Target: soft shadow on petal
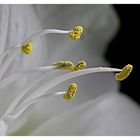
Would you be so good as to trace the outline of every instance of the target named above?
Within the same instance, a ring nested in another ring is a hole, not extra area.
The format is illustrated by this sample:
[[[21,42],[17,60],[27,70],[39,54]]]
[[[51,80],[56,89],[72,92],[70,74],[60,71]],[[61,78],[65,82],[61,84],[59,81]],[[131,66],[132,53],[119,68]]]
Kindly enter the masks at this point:
[[[93,99],[86,103],[73,109],[69,110],[66,112],[58,116],[54,117],[47,121],[42,124],[39,128],[34,131],[33,131],[31,135],[140,135],[140,120],[139,122],[140,114],[140,110],[138,106],[130,99],[124,95],[115,92],[113,93],[109,93],[101,96],[95,99]]]
[[[50,28],[71,29],[76,25],[83,25],[84,29],[84,33],[79,41],[72,41],[68,39],[66,37],[55,35],[49,36],[49,46],[48,51],[49,49],[49,55],[54,57],[50,57],[49,62],[53,63],[51,62],[61,59],[69,59],[72,61],[76,61],[80,59],[84,59],[88,61],[88,66],[105,65],[105,59],[104,61],[103,55],[106,49],[106,47],[110,40],[111,40],[118,30],[119,24],[118,25],[119,19],[115,11],[111,5],[35,5],[35,10],[41,21],[43,28]]]

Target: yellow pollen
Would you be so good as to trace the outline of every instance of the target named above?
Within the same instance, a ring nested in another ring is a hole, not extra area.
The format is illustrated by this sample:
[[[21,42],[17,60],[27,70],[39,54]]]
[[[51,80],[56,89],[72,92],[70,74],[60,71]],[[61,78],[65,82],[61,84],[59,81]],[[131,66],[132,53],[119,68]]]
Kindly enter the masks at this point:
[[[85,61],[83,60],[82,60],[77,63],[79,64],[77,64],[73,67],[72,71],[76,71],[85,69],[87,65]]]
[[[121,72],[115,74],[115,79],[119,81],[121,81],[125,79],[129,76],[132,71],[133,67],[131,64],[126,65],[124,68],[123,68]]]
[[[51,65],[56,66],[54,69],[63,70],[69,70],[73,68],[74,66],[74,64],[70,61],[58,61],[55,63]]]
[[[27,43],[21,46],[21,51],[22,53],[27,55],[32,53],[32,42],[28,42],[30,43]]]
[[[77,26],[72,30],[71,31],[69,34],[70,39],[72,40],[76,40],[80,39],[81,35],[83,32],[83,27],[81,26]]]
[[[68,88],[67,92],[63,95],[63,98],[66,100],[70,100],[74,98],[76,96],[77,88],[78,87],[76,83],[71,83],[69,87]]]

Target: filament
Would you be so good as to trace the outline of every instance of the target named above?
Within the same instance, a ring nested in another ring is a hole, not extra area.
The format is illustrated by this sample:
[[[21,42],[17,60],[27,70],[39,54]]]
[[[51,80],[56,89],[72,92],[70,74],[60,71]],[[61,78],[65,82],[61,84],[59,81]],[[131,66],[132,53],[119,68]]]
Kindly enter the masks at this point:
[[[63,91],[61,92],[51,93],[45,94],[45,93],[41,96],[38,98],[34,99],[30,101],[25,104],[22,104],[24,105],[20,107],[20,106],[17,108],[15,112],[17,112],[13,114],[15,115],[7,115],[6,118],[12,119],[16,119],[26,111],[29,107],[42,99],[46,98],[47,96],[47,98],[56,96],[65,94],[66,92],[67,91]]]
[[[34,72],[38,71],[36,72],[40,71],[46,71],[56,68],[53,66],[45,66],[47,67],[43,67],[35,68],[21,72],[18,73],[10,76],[0,81],[0,90],[12,82],[20,78],[22,77],[20,76],[25,76],[25,74],[29,74],[33,72]],[[1,95],[1,91],[0,93]]]
[[[37,90],[32,94],[29,96],[27,100],[32,100],[30,99],[36,98],[40,96],[45,92],[57,85],[63,82],[72,78],[79,77],[77,76],[85,75],[90,73],[105,72],[119,72],[123,70],[121,69],[113,68],[103,67],[100,67],[96,68],[90,68],[83,70],[77,71],[70,73],[65,74],[57,77],[45,84]]]

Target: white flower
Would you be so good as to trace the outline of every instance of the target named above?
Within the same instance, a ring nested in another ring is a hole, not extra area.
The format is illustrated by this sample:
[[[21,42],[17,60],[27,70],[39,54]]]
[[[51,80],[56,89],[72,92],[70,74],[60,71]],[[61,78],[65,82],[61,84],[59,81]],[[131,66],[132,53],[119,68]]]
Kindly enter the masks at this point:
[[[47,73],[46,71],[32,72],[38,67],[48,66],[59,60],[69,60],[76,63],[78,61],[82,59],[87,61],[88,67],[103,66],[107,65],[107,62],[102,58],[106,47],[111,38],[114,36],[118,27],[118,20],[113,8],[108,5],[46,5],[42,6],[22,5],[0,5],[0,54],[4,54],[7,49],[21,43],[25,40],[25,46],[30,39],[26,40],[31,35],[45,28],[51,28],[68,30],[75,25],[83,25],[85,32],[80,41],[72,41],[68,39],[66,35],[50,35],[46,37],[42,37],[38,38],[33,41],[33,53],[30,55],[24,55],[20,53],[19,49],[10,53],[5,59],[1,61],[0,78],[1,78],[0,101],[0,114],[1,118],[0,123],[0,135],[82,135],[138,135],[140,130],[139,125],[139,110],[133,102],[129,99],[118,94],[118,84],[114,79],[114,74],[109,73],[103,74],[87,74],[86,76],[72,79],[67,81],[59,85],[59,83],[71,77],[75,77],[79,74],[84,73],[91,72],[90,69],[65,74],[65,72],[56,72],[53,70]],[[55,95],[64,94],[69,84],[73,82],[78,83],[78,94],[76,99],[69,102],[63,101],[61,97]],[[18,77],[18,74],[21,74],[19,79],[2,88],[3,80],[14,74]],[[27,103],[33,103],[37,101],[37,103],[22,114],[18,118],[12,119],[12,117],[16,117],[20,111],[26,107]],[[26,96],[24,96],[14,111],[10,103],[14,106],[13,101],[21,96],[21,98],[26,91],[28,91]],[[50,87],[54,87],[47,93],[54,96],[51,97],[43,96],[43,99],[33,98],[43,94]],[[32,89],[28,90],[28,88],[38,80],[42,78],[41,77],[45,78],[35,85]],[[32,70],[31,74],[20,73],[19,72]],[[120,69],[106,69],[115,71],[123,71]],[[9,61],[9,67],[2,65]],[[2,118],[3,114],[6,114],[6,118]],[[48,84],[45,82],[53,80],[53,81]],[[13,62],[10,61],[16,56]],[[52,79],[58,77],[55,81]],[[130,119],[134,116],[134,120]]]

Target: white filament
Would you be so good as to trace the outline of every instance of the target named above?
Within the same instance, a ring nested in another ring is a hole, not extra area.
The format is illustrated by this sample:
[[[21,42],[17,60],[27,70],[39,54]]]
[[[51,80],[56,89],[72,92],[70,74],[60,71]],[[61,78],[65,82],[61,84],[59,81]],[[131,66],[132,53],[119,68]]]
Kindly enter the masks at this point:
[[[40,37],[46,34],[54,34],[52,33],[59,34],[67,34],[71,32],[69,31],[67,31],[55,29],[45,29],[45,30],[38,32],[32,35],[21,44],[25,44],[34,40],[35,39]]]
[[[111,68],[103,67],[99,67],[97,68],[90,68],[83,70],[78,71],[69,73],[64,75],[60,76],[57,77],[45,84],[37,90],[26,99],[20,106],[16,108],[16,114],[12,116],[14,117],[12,118],[16,118],[20,116],[20,114],[21,114],[31,105],[37,101],[43,96],[46,94],[47,94],[46,96],[53,96],[57,94],[52,94],[48,93],[48,89],[49,90],[55,86],[63,82],[72,78],[76,78],[75,77],[91,73],[102,72],[119,72],[123,70],[119,69]]]
[[[4,53],[0,54],[0,64],[2,59],[5,55],[6,55],[13,50],[18,48],[22,46],[22,44],[25,44],[34,40],[44,35],[49,34],[68,34],[71,32],[66,30],[51,29],[45,29],[39,32],[35,33],[27,38],[27,39],[20,44],[19,44],[15,47],[8,48]]]
[[[48,75],[48,73],[46,74],[41,77],[36,81],[35,81],[28,86],[29,87],[24,88],[24,89],[14,100],[10,105],[2,117],[3,118],[13,111],[13,110],[21,100],[26,94],[26,93],[39,83],[41,80],[45,79]]]
[[[54,87],[55,86],[56,86],[61,83],[67,80],[83,75],[91,73],[104,72],[119,72],[123,70],[121,69],[112,68],[104,67],[100,67],[96,68],[90,68],[83,70],[81,70],[65,74],[57,77],[47,83],[42,86],[32,94],[29,96],[27,100],[24,101],[28,101],[31,100],[38,97],[39,97],[45,93],[43,92],[45,92]]]
[[[57,96],[58,95],[62,95],[66,93],[66,91],[61,91],[63,92],[49,93],[45,94],[45,93],[41,96],[38,98],[32,100],[28,102],[20,107],[19,107],[14,111],[17,112],[13,115],[7,115],[6,118],[12,119],[16,119],[21,115],[25,112],[23,111],[26,111],[29,107],[42,99],[46,98],[47,96],[47,98],[50,97]]]
[[[35,68],[21,72],[18,73],[10,76],[0,81],[0,90],[5,87],[12,82],[22,77],[23,76],[25,76],[25,74],[29,74],[35,71],[45,71],[50,70],[56,67],[52,66],[45,66],[47,67],[43,67]],[[0,93],[1,95],[1,91]]]

